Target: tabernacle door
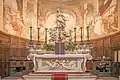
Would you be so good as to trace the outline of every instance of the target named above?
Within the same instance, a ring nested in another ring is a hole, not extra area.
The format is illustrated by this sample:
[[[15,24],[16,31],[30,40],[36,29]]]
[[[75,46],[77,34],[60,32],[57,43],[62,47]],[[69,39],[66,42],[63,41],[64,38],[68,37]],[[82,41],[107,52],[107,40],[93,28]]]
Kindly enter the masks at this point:
[[[56,42],[55,45],[55,54],[65,54],[65,50],[64,43],[62,42]]]

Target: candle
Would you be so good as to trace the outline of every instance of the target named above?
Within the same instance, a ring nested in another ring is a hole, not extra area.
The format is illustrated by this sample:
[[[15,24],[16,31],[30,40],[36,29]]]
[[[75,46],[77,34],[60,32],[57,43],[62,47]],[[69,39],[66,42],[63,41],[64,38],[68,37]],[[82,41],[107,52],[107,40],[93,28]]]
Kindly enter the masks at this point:
[[[31,24],[33,27],[33,19],[32,17]]]
[[[74,28],[74,42],[76,45],[76,28]]]
[[[47,30],[49,29],[45,28],[45,44],[47,44]]]

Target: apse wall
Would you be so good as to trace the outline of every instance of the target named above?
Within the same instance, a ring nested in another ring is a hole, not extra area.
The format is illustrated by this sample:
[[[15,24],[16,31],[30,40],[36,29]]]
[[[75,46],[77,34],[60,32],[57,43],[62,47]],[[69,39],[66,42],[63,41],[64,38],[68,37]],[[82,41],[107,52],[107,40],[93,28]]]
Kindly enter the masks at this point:
[[[37,27],[43,26],[40,31],[41,40],[44,41],[44,35],[45,37],[44,30],[47,26],[44,26],[47,24],[43,24],[47,22],[47,20],[45,20],[46,13],[48,12],[45,11],[50,11],[48,10],[42,11],[45,12],[43,16],[43,14],[39,14],[39,11],[37,11],[37,6],[36,1],[32,2],[29,0],[11,0],[13,1],[7,0],[1,0],[1,15],[0,19],[1,23],[0,22],[1,26],[0,30],[8,34],[14,35],[20,37],[26,38],[29,39],[29,27],[32,26],[33,28],[33,39],[36,40],[37,40]],[[92,7],[96,7],[94,6],[88,5],[87,7],[85,4],[87,12],[84,15],[84,21],[82,21],[82,13],[79,10],[75,9],[77,11],[73,11],[75,15],[76,19],[75,18],[76,24],[76,25],[71,27],[77,27],[77,37],[79,37],[81,36],[79,35],[80,31],[79,28],[82,27],[84,27],[84,38],[86,38],[86,26],[89,26],[89,31],[90,39],[93,39],[116,33],[120,31],[119,23],[119,18],[118,18],[120,14],[118,14],[120,10],[119,10],[118,6],[119,8],[118,2],[119,4],[119,0],[109,0],[112,2],[108,2],[109,4],[108,8],[107,6],[106,8],[105,5],[100,4],[100,2],[98,2],[98,9],[94,10],[96,11],[100,14],[98,15],[95,13],[87,13],[90,9],[92,12]],[[40,24],[37,24],[37,21],[40,22]],[[92,24],[89,24],[89,22],[92,22]],[[103,3],[107,3],[107,1]],[[80,39],[78,38],[78,42]],[[104,11],[103,6],[105,9]],[[54,12],[56,8],[57,9],[56,7],[54,10]],[[94,19],[95,17],[95,20],[92,19]],[[37,15],[38,13],[38,17]],[[89,19],[90,17],[91,19]],[[82,25],[81,23],[82,22]]]
[[[7,77],[9,72],[8,69],[9,57],[14,56],[19,58],[20,57],[24,57],[25,59],[28,54],[26,50],[25,50],[27,43],[28,45],[29,39],[28,41],[29,37],[29,32],[26,31],[29,31],[29,27],[30,25],[25,24],[27,23],[26,18],[27,13],[25,12],[27,9],[26,4],[27,6],[27,2],[22,2],[26,5],[22,5],[26,8],[23,9],[23,14],[25,15],[22,15],[25,25],[26,26],[22,26],[26,28],[25,33],[26,34],[19,34],[19,32],[16,32],[19,28],[22,29],[20,26],[17,28],[16,29],[15,24],[16,26],[17,24],[18,26],[17,22],[11,24],[15,25],[14,26],[14,27],[12,25],[11,27],[7,25],[6,24],[6,29],[4,26],[5,24],[4,19],[5,13],[3,11],[4,9],[3,4],[3,0],[0,0],[0,76],[5,77],[6,75]],[[92,38],[90,41],[93,47],[92,52],[93,57],[93,61],[94,61],[100,57],[104,56],[112,58],[113,56],[112,47],[114,47],[119,44],[120,44],[120,33],[119,31],[115,32],[117,31],[114,32],[109,34],[109,31],[106,35],[105,33],[101,36],[96,35],[98,36],[96,38]],[[118,14],[118,27],[120,30],[120,14]],[[118,4],[118,13],[120,13],[120,0],[117,0]],[[32,70],[32,63],[30,63],[29,66]],[[18,24],[20,25],[23,25],[23,22],[21,22],[21,19],[20,22],[22,24]],[[16,1],[14,0],[10,0],[8,1],[12,1],[14,3],[13,1]],[[21,16],[18,16],[18,21],[20,18],[19,17]],[[7,7],[9,12],[9,9],[6,5],[6,9]],[[17,6],[15,5],[13,4],[13,6]],[[34,14],[31,16],[35,16]],[[8,31],[11,30],[12,32]],[[24,0],[24,1],[28,1],[26,0]],[[41,17],[42,19],[44,18],[42,17]],[[18,13],[19,15],[19,10]],[[8,16],[10,15],[5,15]],[[5,17],[8,18],[10,17]],[[21,0],[19,0],[21,1],[23,1]],[[28,6],[30,6],[29,4]],[[30,10],[31,12],[31,9]],[[16,34],[13,34],[14,33]]]

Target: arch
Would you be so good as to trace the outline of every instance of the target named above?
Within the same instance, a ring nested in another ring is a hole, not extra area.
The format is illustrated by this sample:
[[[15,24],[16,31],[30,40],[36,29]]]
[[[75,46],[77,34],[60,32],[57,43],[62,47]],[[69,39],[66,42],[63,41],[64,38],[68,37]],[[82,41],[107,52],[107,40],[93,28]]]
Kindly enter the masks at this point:
[[[71,16],[75,18],[75,20],[77,20],[76,17],[77,18],[76,14],[73,10],[65,9],[60,8],[60,12],[71,15]],[[45,13],[45,22],[47,18],[52,14],[56,14],[57,8],[53,8],[49,10],[46,10]],[[76,21],[76,22],[77,22],[78,21]]]

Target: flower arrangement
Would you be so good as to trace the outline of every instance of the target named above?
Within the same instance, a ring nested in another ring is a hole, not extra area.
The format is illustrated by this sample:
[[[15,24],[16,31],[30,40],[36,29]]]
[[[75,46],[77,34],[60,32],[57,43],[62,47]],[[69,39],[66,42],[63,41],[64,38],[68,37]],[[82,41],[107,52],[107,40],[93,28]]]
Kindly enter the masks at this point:
[[[52,44],[44,44],[42,49],[48,51],[53,51],[55,48],[56,47]]]
[[[65,47],[67,51],[74,51],[76,48],[76,44],[72,43],[68,43],[68,45],[67,43]]]

